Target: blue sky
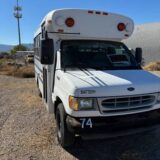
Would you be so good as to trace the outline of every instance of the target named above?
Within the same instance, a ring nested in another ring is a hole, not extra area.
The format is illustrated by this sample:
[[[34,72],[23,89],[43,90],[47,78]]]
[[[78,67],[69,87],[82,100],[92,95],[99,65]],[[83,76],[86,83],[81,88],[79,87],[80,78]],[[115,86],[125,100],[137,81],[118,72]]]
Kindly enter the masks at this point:
[[[114,12],[118,13],[123,14],[132,18],[136,24],[151,23],[156,22],[160,22],[160,1],[158,0],[19,0],[19,4],[22,6],[23,10],[23,17],[21,20],[21,25],[22,43],[32,43],[33,39],[33,35],[43,17],[45,16],[45,14],[54,9],[61,8],[80,8],[91,9],[102,10],[110,12]],[[0,0],[0,21],[1,19],[0,26],[0,44],[17,44],[18,42],[17,29],[17,25],[16,20],[13,16],[13,8],[16,4],[16,0]]]

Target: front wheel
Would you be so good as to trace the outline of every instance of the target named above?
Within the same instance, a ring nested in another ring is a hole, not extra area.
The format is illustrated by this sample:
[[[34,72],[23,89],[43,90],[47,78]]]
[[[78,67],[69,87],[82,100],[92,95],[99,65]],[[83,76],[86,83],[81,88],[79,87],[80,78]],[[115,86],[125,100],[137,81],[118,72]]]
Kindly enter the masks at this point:
[[[40,98],[42,98],[42,94],[39,88],[39,82],[37,78],[37,93]]]
[[[56,126],[57,138],[59,143],[63,148],[68,147],[74,144],[75,138],[75,134],[72,132],[68,130],[66,122],[66,115],[63,104],[61,103],[60,103],[57,108],[56,113]]]

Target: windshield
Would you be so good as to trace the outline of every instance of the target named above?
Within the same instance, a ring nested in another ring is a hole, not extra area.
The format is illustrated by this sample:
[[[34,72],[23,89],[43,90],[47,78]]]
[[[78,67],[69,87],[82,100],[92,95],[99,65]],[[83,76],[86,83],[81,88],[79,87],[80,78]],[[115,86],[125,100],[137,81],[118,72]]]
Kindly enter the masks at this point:
[[[61,62],[62,68],[68,69],[66,68],[88,68],[100,70],[115,69],[138,69],[138,66],[134,58],[134,57],[128,49],[124,44],[119,42],[103,41],[76,40],[72,41],[68,40],[70,41],[62,41],[61,46],[61,56],[62,64]]]

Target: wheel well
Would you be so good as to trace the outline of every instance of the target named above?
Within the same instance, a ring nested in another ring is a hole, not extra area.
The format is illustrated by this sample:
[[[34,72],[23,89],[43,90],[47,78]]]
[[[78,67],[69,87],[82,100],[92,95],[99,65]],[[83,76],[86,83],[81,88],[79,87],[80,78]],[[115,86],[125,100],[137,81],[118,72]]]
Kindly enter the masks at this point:
[[[56,116],[56,112],[58,104],[62,103],[61,99],[58,97],[57,97],[55,102],[54,109],[54,113]]]

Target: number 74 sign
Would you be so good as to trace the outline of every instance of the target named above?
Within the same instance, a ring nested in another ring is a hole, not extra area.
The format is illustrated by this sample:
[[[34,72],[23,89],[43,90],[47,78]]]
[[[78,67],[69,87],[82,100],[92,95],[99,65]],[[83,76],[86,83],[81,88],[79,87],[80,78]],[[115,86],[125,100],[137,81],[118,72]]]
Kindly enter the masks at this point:
[[[81,123],[81,128],[89,127],[92,128],[93,126],[91,118],[82,118],[80,119]]]

